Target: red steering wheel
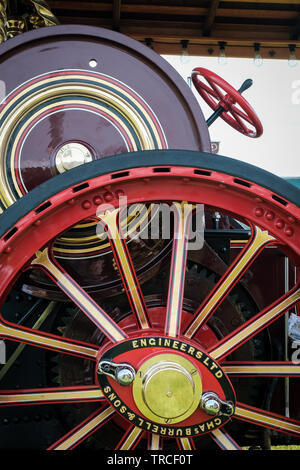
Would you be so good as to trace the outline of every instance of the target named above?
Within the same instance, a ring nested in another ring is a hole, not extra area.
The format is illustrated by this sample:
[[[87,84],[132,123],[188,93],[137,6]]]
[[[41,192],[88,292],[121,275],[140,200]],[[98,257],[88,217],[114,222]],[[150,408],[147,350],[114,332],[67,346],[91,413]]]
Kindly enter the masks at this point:
[[[211,71],[204,68],[195,68],[192,72],[192,77],[193,83],[199,93],[208,105],[215,111],[220,110],[220,117],[236,130],[249,137],[256,138],[260,136],[263,132],[262,123],[253,109],[241,94],[242,93],[234,88],[223,79]],[[201,80],[202,76],[206,81]]]

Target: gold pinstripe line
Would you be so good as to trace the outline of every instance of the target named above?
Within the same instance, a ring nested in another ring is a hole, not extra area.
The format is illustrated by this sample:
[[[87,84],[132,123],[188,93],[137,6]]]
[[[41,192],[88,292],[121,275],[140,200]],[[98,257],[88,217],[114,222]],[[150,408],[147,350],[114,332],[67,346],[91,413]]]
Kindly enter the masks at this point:
[[[180,438],[180,440],[182,447],[183,450],[193,450],[193,447],[192,446],[189,438]]]
[[[175,258],[172,263],[171,269],[174,273],[174,277],[170,273],[170,284],[169,289],[172,293],[170,298],[168,294],[167,309],[167,314],[166,335],[176,337],[178,334],[178,318],[181,313],[182,302],[183,298],[184,281],[185,263],[188,238],[188,234],[190,223],[190,215],[194,208],[192,204],[174,202],[173,205],[176,209],[177,225],[178,223],[177,239],[174,239],[173,244],[173,251],[176,243],[176,253]]]
[[[300,423],[296,424],[283,419],[263,414],[263,409],[261,413],[238,406],[236,406],[235,411],[235,415],[238,417],[248,419],[255,422],[255,423],[264,425],[268,424],[277,428],[287,430],[300,435]]]
[[[80,238],[74,232],[73,238],[61,236],[55,240],[55,244],[53,248],[53,253],[64,254],[86,254],[95,252],[97,249],[101,248],[101,250],[105,249],[110,246],[110,242],[105,242],[106,239],[104,234],[96,234],[92,236],[88,237]],[[130,220],[130,216],[121,221],[120,226],[128,230],[124,232],[124,238],[126,238],[136,231],[137,227],[141,226],[145,219],[151,215],[152,206],[151,204],[142,217],[135,217]],[[94,222],[90,224],[79,224],[73,228],[97,227],[98,222]],[[91,248],[84,248],[75,249],[74,247],[79,245],[81,241],[85,246],[98,243],[98,245]],[[143,204],[138,204],[136,210],[139,211],[140,206],[142,209]],[[60,244],[62,245],[66,245],[71,248],[64,247],[59,248]],[[133,220],[137,218],[136,222]]]
[[[10,356],[5,365],[1,368],[0,373],[0,381],[2,380],[5,375],[11,367],[15,362],[26,346],[25,342],[24,344],[19,344],[12,354]],[[56,305],[56,302],[52,301],[51,301],[44,310],[39,317],[37,321],[33,324],[32,329],[35,330],[39,330],[39,329],[54,309]]]
[[[79,441],[92,431],[98,426],[105,420],[115,412],[115,411],[112,407],[108,407],[93,418],[64,440],[56,446],[51,448],[54,450],[66,450],[74,446]]]
[[[38,333],[32,332],[23,331],[16,328],[5,325],[0,323],[0,334],[9,337],[14,340],[22,342],[29,342],[44,348],[51,347],[49,348],[58,349],[67,352],[86,356],[94,359],[97,354],[97,350],[76,344],[61,340],[43,336]]]
[[[300,375],[300,366],[296,365],[286,365],[288,366],[280,365],[252,365],[236,365],[228,366],[224,365],[223,371],[228,374],[253,374],[251,373],[260,374],[279,374]]]
[[[141,434],[142,433],[144,432],[141,428],[135,427],[133,429],[127,437],[125,441],[122,445],[119,450],[130,450],[134,444]]]
[[[133,272],[127,258],[124,246],[122,242],[117,220],[120,208],[110,211],[106,211],[104,215],[96,215],[107,227],[110,233],[109,236],[109,240],[111,244],[115,249],[121,270],[127,282],[129,290],[127,292],[133,302],[134,308],[142,328],[145,329],[150,327],[147,316],[145,304],[137,287]]]
[[[185,334],[186,338],[191,338],[193,336],[213,310],[215,306],[220,300],[226,291],[236,282],[244,268],[264,245],[275,240],[273,236],[269,235],[267,231],[263,231],[259,228],[255,226],[255,234],[253,240],[239,261],[225,273],[223,281],[221,280],[219,286],[207,303],[202,307],[195,319],[189,327]]]
[[[80,389],[82,390],[58,391],[60,390],[52,391],[39,391],[24,393],[0,393],[0,404],[25,404],[29,401],[32,405],[32,402],[41,403],[45,401],[53,401],[60,400],[67,401],[77,399],[99,399],[104,398],[103,392],[99,389],[88,390]]]
[[[22,193],[19,189],[14,170],[15,166],[14,162],[16,149],[19,143],[20,136],[21,136],[24,130],[29,124],[32,121],[42,113],[39,111],[34,114],[30,116],[30,121],[26,121],[20,129],[15,137],[14,142],[12,146],[11,153],[10,165],[11,175],[15,189],[19,196],[22,197]],[[105,111],[109,116],[117,121],[121,127],[126,133],[129,138],[134,151],[138,150],[133,136],[126,125],[121,119],[108,109],[98,104],[93,103],[89,103],[89,106],[93,108],[98,110]],[[77,100],[73,100],[72,104],[68,103],[70,107],[76,107],[76,105],[86,105],[86,101]],[[42,112],[53,109],[52,108],[56,105],[52,103],[49,105],[44,107]],[[146,147],[154,147],[154,145],[149,144],[145,145],[141,140],[140,145]],[[140,141],[140,138],[137,134],[137,136]]]
[[[100,98],[111,106],[114,104],[115,108],[130,122],[143,149],[163,148],[163,142],[149,114],[132,95],[123,90],[121,95],[126,97],[126,100],[110,90],[109,92],[103,90],[100,85],[107,84],[108,80],[91,77],[87,78],[94,78],[95,87],[90,85],[84,87],[82,84],[68,85],[63,83],[59,86],[52,86],[52,82],[57,81],[57,76],[39,81],[39,85],[49,84],[49,88],[42,92],[44,102],[47,97],[52,97],[57,93],[56,97],[62,95],[80,93],[98,98]],[[17,110],[17,118],[24,115],[25,111],[34,107],[38,102],[39,92],[34,93],[37,84],[33,84],[16,95],[0,113],[0,119],[9,107],[13,106],[16,101],[28,92],[32,90],[33,92],[24,104],[18,105]],[[16,113],[10,113],[7,118],[1,129],[3,135],[6,135],[6,128],[9,134],[16,121]],[[14,202],[14,197],[10,194],[8,181],[5,177],[5,172],[3,167],[2,169],[1,180],[6,182],[8,194],[2,196],[4,205],[8,206]],[[72,75],[68,75],[68,79],[74,80],[86,77],[83,75],[76,74]],[[120,91],[121,88],[109,82],[109,86],[114,89]],[[156,147],[155,145],[147,125],[151,128],[153,134],[156,140]],[[18,186],[12,171],[14,185],[19,196]],[[14,151],[12,152],[11,170],[13,170]],[[119,121],[117,117],[112,113],[115,119]],[[125,128],[124,121],[120,121]],[[135,107],[139,110],[140,114],[136,111]],[[130,105],[131,101],[135,106]],[[27,120],[25,125],[29,125]],[[131,142],[134,148],[134,142]],[[128,136],[130,134],[127,129]],[[14,142],[18,142],[17,138]],[[108,112],[107,108],[104,109]]]
[[[71,79],[75,81],[85,79],[94,81],[97,92],[95,96],[99,95],[99,87],[101,92],[103,91],[102,85],[109,85],[109,87],[117,91],[122,91],[122,95],[126,97],[128,101],[122,100],[127,104],[131,102],[140,110],[145,120],[150,126],[155,136],[158,143],[161,141],[160,137],[152,120],[147,111],[140,105],[138,100],[132,95],[119,86],[109,82],[109,78],[115,79],[112,77],[103,78],[77,73],[75,70],[73,75],[68,73],[65,77],[62,75],[57,75],[53,77],[42,80],[42,78],[38,83],[39,88],[41,85],[48,84],[53,90],[54,86],[51,84],[59,79],[63,80],[64,78]],[[36,82],[19,93],[8,103],[7,107],[14,106],[14,103],[21,97],[29,92],[31,93],[37,86]],[[76,90],[78,91],[78,87],[84,89],[86,94],[94,86],[88,83],[85,88],[81,82],[77,86]],[[139,97],[155,116],[153,111],[143,99],[140,95]],[[6,111],[6,107],[4,107],[0,113],[0,119]],[[67,70],[61,70],[50,72],[48,73],[65,72],[70,72]],[[117,92],[114,96],[119,99],[121,99]],[[128,88],[125,83],[119,82],[127,88]],[[160,127],[160,124],[156,116],[155,117]],[[43,90],[43,100],[44,98],[45,90]],[[106,92],[113,94],[113,91]],[[62,83],[62,87],[66,85]],[[40,94],[40,91],[36,92]]]
[[[60,284],[64,286],[67,294],[70,293],[72,298],[77,300],[80,304],[84,306],[96,323],[99,328],[103,327],[105,334],[109,333],[111,337],[115,342],[124,340],[127,336],[116,327],[105,313],[87,298],[76,285],[73,284],[64,273],[57,268],[50,259],[48,248],[45,248],[42,252],[38,252],[35,259],[32,261],[32,265],[36,265],[44,267],[48,270]]]
[[[211,431],[211,434],[215,437],[216,441],[221,443],[226,449],[227,450],[241,450],[237,444],[236,447],[233,443],[228,437],[227,433],[226,433],[219,429],[216,429]]]
[[[160,444],[161,440],[160,435],[153,433],[152,433],[150,437],[150,449],[148,450],[160,450]]]
[[[274,317],[281,313],[282,311],[287,310],[289,306],[293,304],[300,299],[300,287],[297,291],[291,294],[284,300],[274,307],[268,310],[256,320],[251,322],[240,331],[234,335],[226,341],[221,345],[210,352],[211,357],[215,359],[219,358],[229,351],[232,348],[262,327],[267,323]]]

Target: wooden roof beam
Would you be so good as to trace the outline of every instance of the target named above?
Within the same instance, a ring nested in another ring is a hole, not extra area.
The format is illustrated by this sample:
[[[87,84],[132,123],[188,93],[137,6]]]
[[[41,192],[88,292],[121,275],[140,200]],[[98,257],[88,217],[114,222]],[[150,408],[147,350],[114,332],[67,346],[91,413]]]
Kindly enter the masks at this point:
[[[293,28],[290,36],[291,40],[298,40],[300,36],[300,13],[297,18],[295,24]]]
[[[203,33],[202,31],[203,36],[210,36],[211,32],[216,16],[218,7],[219,7],[220,1],[221,0],[211,0],[210,5],[205,21],[203,28]]]
[[[113,3],[113,29],[117,31],[121,30],[120,29],[121,11],[121,0],[114,0]]]

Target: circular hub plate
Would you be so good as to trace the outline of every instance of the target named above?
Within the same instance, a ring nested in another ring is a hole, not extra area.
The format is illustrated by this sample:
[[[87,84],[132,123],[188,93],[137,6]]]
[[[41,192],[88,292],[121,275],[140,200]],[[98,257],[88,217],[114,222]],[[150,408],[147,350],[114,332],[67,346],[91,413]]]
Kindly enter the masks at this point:
[[[119,384],[112,378],[103,374],[98,374],[98,380],[107,399],[116,410],[123,417],[137,426],[151,432],[170,437],[184,437],[202,434],[217,428],[230,419],[227,415],[209,416],[199,406],[202,394],[208,391],[213,391],[224,401],[230,401],[234,406],[235,396],[231,384],[220,366],[207,354],[192,343],[162,336],[150,336],[127,340],[100,352],[97,360],[109,360],[115,363],[128,363],[136,369],[136,375],[132,386],[123,386]]]
[[[133,393],[135,402],[144,415],[163,424],[168,420],[173,423],[179,422],[192,414],[198,405],[201,397],[202,385],[199,371],[197,370],[192,362],[176,354],[160,354],[145,361],[139,369],[133,384]]]
[[[93,160],[92,155],[89,149],[84,145],[80,143],[76,142],[69,142],[61,147],[58,151],[55,158],[55,162],[57,170],[62,173],[75,167]]]

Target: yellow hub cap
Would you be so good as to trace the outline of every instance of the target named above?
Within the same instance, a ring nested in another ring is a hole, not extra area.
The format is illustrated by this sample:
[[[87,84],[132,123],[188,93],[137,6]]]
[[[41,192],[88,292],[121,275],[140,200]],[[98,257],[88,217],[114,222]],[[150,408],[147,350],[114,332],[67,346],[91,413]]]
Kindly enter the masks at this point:
[[[147,418],[158,423],[178,423],[189,417],[196,409],[199,405],[202,392],[202,383],[199,371],[192,362],[176,354],[160,354],[144,362],[137,372],[136,376],[133,383],[133,394],[136,405],[143,414]]]

